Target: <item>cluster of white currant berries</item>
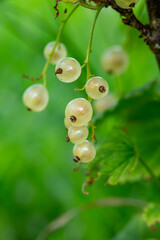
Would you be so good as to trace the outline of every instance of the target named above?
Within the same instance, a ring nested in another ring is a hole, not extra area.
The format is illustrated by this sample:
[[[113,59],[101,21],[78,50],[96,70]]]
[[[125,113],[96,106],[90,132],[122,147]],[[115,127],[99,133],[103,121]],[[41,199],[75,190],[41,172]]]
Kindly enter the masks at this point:
[[[87,163],[91,161],[95,158],[96,152],[95,147],[93,143],[87,140],[89,133],[88,128],[93,115],[93,111],[91,103],[87,100],[83,98],[76,98],[68,103],[65,110],[65,115],[64,124],[68,132],[66,140],[68,141],[70,140],[75,145],[73,149],[74,161],[79,162]],[[52,65],[56,65],[55,69],[55,73],[58,79],[63,82],[68,83],[74,82],[80,77],[82,68],[78,61],[75,59],[67,56],[67,50],[63,43],[59,43],[56,47],[53,55],[50,62]],[[23,95],[23,101],[27,108],[35,112],[39,112],[45,109],[48,103],[49,99],[48,92],[44,84],[34,84],[25,91]],[[104,69],[108,72],[116,75],[122,73],[126,68],[128,63],[128,59],[126,53],[119,47],[114,47],[105,52],[102,57],[102,65]],[[89,78],[84,88],[89,98],[89,99],[100,100],[104,99],[108,95],[109,89],[108,83],[103,78],[96,76]],[[47,60],[52,52],[55,42],[51,42],[46,45],[44,51],[44,55]]]

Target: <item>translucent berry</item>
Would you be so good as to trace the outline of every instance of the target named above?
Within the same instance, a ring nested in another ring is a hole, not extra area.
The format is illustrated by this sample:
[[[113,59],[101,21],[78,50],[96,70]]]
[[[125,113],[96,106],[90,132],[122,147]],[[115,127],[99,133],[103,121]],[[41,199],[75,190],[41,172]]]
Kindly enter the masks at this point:
[[[72,124],[70,120],[71,119],[69,119],[65,117],[64,122],[65,128],[68,130],[72,125]]]
[[[51,59],[51,64],[53,64],[53,65],[57,64],[58,61],[67,56],[67,51],[65,45],[61,43],[58,43],[56,47],[53,55]],[[44,54],[46,60],[47,58],[47,61],[52,51],[55,44],[55,41],[52,42],[48,43],[44,49]]]
[[[74,159],[75,162],[80,162],[78,161],[85,163],[91,162],[95,157],[96,155],[96,150],[93,144],[87,140],[84,141],[84,142],[80,144],[76,144],[73,149],[73,154],[75,158]]]
[[[129,59],[127,54],[121,46],[114,46],[105,51],[103,55],[102,54],[101,62],[103,69],[110,74],[116,75],[120,75],[126,71],[129,63]]]
[[[27,108],[35,112],[39,112],[45,109],[48,103],[49,99],[48,91],[47,91],[46,87],[41,84],[35,84],[26,89],[26,90],[23,95],[23,101]]]
[[[67,57],[62,59],[57,63],[55,71],[56,71],[55,73],[57,77],[60,81],[68,83],[73,82],[78,79],[81,74],[81,66],[77,60],[73,58]]]
[[[105,110],[113,108],[117,103],[118,99],[117,98],[114,94],[109,93],[108,95],[101,99],[96,101],[94,101],[94,106],[93,104],[95,112],[98,113],[105,111]]]
[[[126,9],[133,8],[139,0],[115,0],[115,1],[119,7],[124,8],[122,9]]]
[[[81,126],[79,127],[75,126],[71,126],[69,129],[68,134],[70,141],[75,144],[79,144],[86,140],[88,136],[89,132],[87,127],[85,126]]]
[[[85,125],[91,120],[93,112],[91,104],[86,99],[82,98],[77,98],[68,103],[65,110],[65,115],[67,119],[70,119],[71,124],[75,126],[83,126]]]
[[[109,91],[109,87],[108,84],[103,78],[99,77],[94,77],[90,79],[89,79],[87,83],[86,84],[85,88],[86,92],[90,98],[94,99],[97,100],[95,99],[100,99],[107,95]]]

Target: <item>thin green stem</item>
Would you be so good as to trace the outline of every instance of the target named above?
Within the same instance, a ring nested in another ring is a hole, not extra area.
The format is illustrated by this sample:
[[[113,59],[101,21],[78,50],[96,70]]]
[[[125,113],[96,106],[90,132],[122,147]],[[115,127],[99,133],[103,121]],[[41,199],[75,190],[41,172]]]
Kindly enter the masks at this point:
[[[79,214],[86,211],[97,208],[114,207],[128,206],[142,209],[148,204],[145,202],[140,200],[128,198],[104,198],[106,199],[101,199],[96,201],[90,202],[78,207],[72,209],[62,215],[56,219],[54,220],[45,227],[39,235],[36,240],[45,240],[50,234],[63,227],[68,223],[75,217]]]
[[[91,29],[89,40],[87,51],[86,60],[85,58],[84,65],[82,66],[86,66],[87,70],[87,79],[86,81],[88,81],[88,79],[92,76],[90,72],[90,57],[92,44],[93,36],[94,31],[96,22],[99,15],[101,11],[104,6],[104,4],[103,4],[101,5],[100,5],[96,13]]]
[[[96,6],[86,3],[86,1],[84,0],[79,0],[80,5],[86,8],[94,10],[98,10],[98,6],[94,5]]]
[[[139,160],[141,163],[146,169],[150,174],[152,177],[152,178],[156,178],[156,177],[152,170],[140,156]]]
[[[55,43],[51,53],[43,69],[41,76],[43,77],[44,85],[46,85],[46,73],[48,69],[50,63],[53,55],[57,46],[60,41],[61,36],[64,28],[67,22],[72,15],[78,7],[79,5],[78,3],[72,10],[69,14],[66,19],[64,19],[60,28],[59,29]]]

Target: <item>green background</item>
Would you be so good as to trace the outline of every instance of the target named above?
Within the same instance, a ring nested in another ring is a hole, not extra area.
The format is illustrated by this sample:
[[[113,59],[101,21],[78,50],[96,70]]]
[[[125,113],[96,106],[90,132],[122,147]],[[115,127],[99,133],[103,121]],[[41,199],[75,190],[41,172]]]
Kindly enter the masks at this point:
[[[41,113],[28,112],[22,102],[22,95],[24,90],[33,83],[21,77],[23,73],[33,77],[39,76],[45,63],[43,52],[44,46],[49,42],[55,39],[61,21],[64,17],[63,11],[66,6],[69,12],[72,7],[59,2],[60,16],[55,21],[54,1],[34,0],[23,1],[19,0],[0,0],[0,50],[1,54],[0,65],[0,185],[0,240],[34,240],[46,224],[73,207],[81,205],[89,201],[112,196],[129,197],[153,201],[153,194],[149,191],[151,182],[139,182],[131,184],[120,185],[112,187],[105,184],[104,179],[94,184],[91,188],[87,188],[91,194],[87,196],[82,194],[81,187],[85,179],[83,171],[73,172],[75,165],[72,160],[72,144],[64,142],[66,133],[63,125],[64,117],[64,110],[67,103],[74,98],[87,95],[80,92],[75,92],[74,88],[83,86],[85,82],[85,70],[79,80],[74,83],[64,84],[56,79],[53,66],[49,67],[47,82],[50,99],[48,107]],[[142,86],[149,81],[154,79],[158,72],[157,66],[154,57],[142,40],[137,38],[138,32],[123,25],[118,14],[111,9],[103,9],[96,26],[92,49],[91,62],[92,73],[104,77],[109,83],[111,92],[115,92],[115,79],[104,72],[100,65],[100,56],[106,48],[117,44],[124,45],[130,57],[130,65],[128,70],[122,77],[123,89],[125,93]],[[137,215],[137,209],[129,207],[90,210],[78,216],[66,226],[53,234],[47,239],[62,240],[106,240],[110,239],[117,240],[159,239],[160,230],[153,232],[140,221]],[[75,57],[82,65],[85,58],[90,29],[95,12],[84,8],[80,7],[66,25],[61,41],[67,46],[68,56]],[[147,22],[146,12],[142,1],[136,8],[137,14],[142,21]],[[101,130],[97,129],[97,139],[101,140]],[[157,190],[153,185],[154,198],[159,199],[156,195]],[[102,132],[105,134],[105,127]]]

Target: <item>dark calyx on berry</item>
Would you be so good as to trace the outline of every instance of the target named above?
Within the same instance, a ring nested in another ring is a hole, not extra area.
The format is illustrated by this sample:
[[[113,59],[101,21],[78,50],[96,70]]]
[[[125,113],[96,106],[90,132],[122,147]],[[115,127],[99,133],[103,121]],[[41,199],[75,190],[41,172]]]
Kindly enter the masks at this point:
[[[135,3],[132,3],[128,6],[132,8],[133,7],[135,7]]]
[[[99,89],[100,92],[103,93],[107,90],[106,89],[104,86],[100,86]]]
[[[67,134],[66,136],[66,142],[69,142],[70,140],[69,136]]]
[[[62,74],[63,70],[62,68],[58,68],[55,73],[55,75],[60,74]]]
[[[29,111],[32,111],[31,108],[27,107],[28,112]]]
[[[70,119],[72,123],[73,121],[73,123],[77,121],[75,120],[77,120],[75,116],[71,116]]]
[[[77,156],[74,156],[76,157],[72,160],[75,162],[79,162],[80,160],[81,159]]]

